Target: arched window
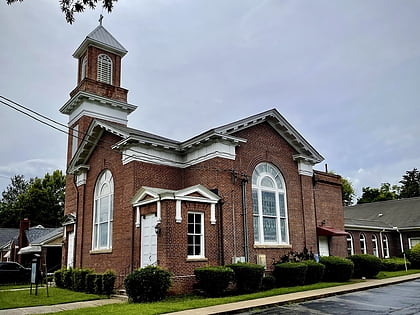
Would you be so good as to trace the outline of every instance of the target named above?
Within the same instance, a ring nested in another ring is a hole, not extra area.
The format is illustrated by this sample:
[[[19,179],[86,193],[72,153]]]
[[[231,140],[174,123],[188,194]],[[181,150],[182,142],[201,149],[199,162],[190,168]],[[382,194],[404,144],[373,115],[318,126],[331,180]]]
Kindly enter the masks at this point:
[[[83,80],[87,75],[87,64],[88,60],[87,59],[87,55],[85,55],[82,61],[81,76],[81,80]]]
[[[362,254],[366,254],[367,253],[366,244],[366,238],[364,234],[362,232],[360,235],[360,246],[361,252]]]
[[[350,256],[354,254],[354,250],[353,239],[352,235],[349,233],[347,237],[347,252],[348,256]]]
[[[110,171],[106,169],[99,177],[95,187],[94,196],[94,206],[93,225],[92,246],[92,250],[111,249],[112,247],[112,233],[113,211],[114,184],[112,175]]]
[[[271,164],[265,162],[257,165],[252,175],[252,194],[253,216],[254,238],[255,244],[288,244],[289,240],[288,231],[288,223],[286,201],[286,190],[283,177],[277,168]]]
[[[112,84],[112,61],[110,57],[108,55],[104,54],[100,54],[98,57],[97,72],[97,81],[103,82],[108,84]]]
[[[389,252],[389,244],[387,235],[383,234],[382,238],[383,254],[384,258],[388,258],[390,257]]]
[[[378,247],[378,243],[377,238],[375,234],[373,234],[372,237],[372,243],[373,255],[376,255],[374,256],[379,257]]]

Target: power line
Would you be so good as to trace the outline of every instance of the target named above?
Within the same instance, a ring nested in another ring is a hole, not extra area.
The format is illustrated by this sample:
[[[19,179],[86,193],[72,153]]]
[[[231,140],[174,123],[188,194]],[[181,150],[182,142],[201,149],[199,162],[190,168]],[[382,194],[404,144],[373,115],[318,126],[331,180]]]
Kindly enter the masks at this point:
[[[134,158],[136,157],[135,153],[152,158],[159,161],[165,162],[173,162],[171,159],[159,157],[159,156],[139,151],[135,149],[131,148],[131,151],[135,154],[128,154],[121,151],[116,151],[109,147],[101,145],[96,142],[87,139],[87,132],[82,132],[78,130],[76,135],[73,128],[66,125],[48,117],[38,112],[31,109],[12,100],[1,95],[0,94],[0,98],[6,100],[7,102],[0,100],[0,102],[8,107],[21,113],[45,125],[74,138],[84,141],[88,143],[96,145],[101,148],[115,152],[119,152],[122,156]],[[189,166],[193,169],[197,169],[210,171],[232,171],[232,169],[225,169],[210,167],[206,167],[194,165],[195,166]],[[115,143],[106,140],[102,140],[104,144],[108,144],[112,147]],[[66,128],[66,130],[61,129],[53,125],[54,124]],[[80,132],[82,136],[78,136]],[[8,104],[10,103],[14,105]]]

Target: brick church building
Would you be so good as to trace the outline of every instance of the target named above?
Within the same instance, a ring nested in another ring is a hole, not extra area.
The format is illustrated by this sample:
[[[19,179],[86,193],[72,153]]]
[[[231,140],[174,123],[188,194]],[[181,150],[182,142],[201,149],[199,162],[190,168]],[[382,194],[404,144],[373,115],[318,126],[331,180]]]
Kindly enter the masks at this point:
[[[303,252],[304,248],[321,255],[346,256],[346,247],[340,177],[312,169],[324,159],[275,108],[213,129],[181,142],[127,127],[128,117],[137,107],[127,102],[127,90],[120,86],[121,60],[128,51],[100,24],[84,40],[72,56],[78,60],[78,75],[77,86],[70,94],[70,98],[59,111],[69,117],[68,154],[64,231],[63,266],[90,268],[100,272],[111,269],[121,278],[136,268],[153,264],[168,269],[173,275],[173,291],[178,292],[189,290],[194,280],[193,272],[195,268],[210,265],[221,265],[241,261],[263,264],[270,270],[272,262],[291,251]]]

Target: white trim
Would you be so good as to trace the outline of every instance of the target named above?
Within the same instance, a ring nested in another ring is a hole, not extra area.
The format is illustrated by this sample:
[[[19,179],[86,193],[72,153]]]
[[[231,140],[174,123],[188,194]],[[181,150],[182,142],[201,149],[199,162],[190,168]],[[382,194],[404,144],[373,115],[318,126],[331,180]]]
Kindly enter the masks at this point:
[[[176,200],[176,215],[175,217],[176,223],[181,223],[182,221],[181,204],[181,200]]]
[[[212,203],[210,206],[210,223],[212,224],[216,224],[215,208],[215,203]]]

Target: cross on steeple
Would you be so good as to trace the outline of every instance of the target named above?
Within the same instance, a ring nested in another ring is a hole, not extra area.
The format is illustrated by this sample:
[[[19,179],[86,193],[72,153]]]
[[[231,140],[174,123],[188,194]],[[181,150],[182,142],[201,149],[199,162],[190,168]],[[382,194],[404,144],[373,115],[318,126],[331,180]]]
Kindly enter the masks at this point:
[[[102,25],[103,16],[101,13],[100,16],[99,21],[101,27]]]

